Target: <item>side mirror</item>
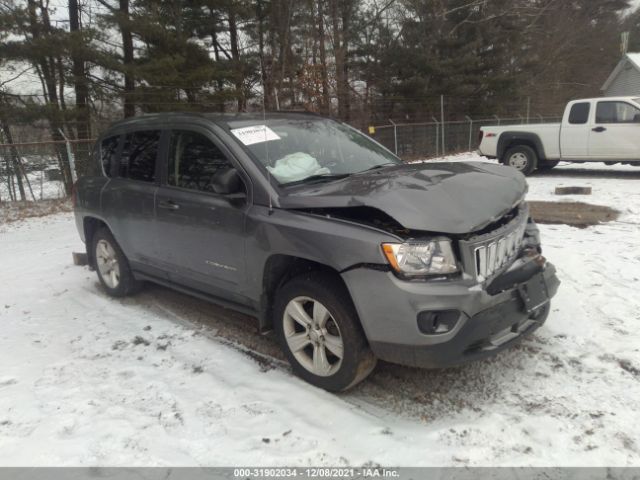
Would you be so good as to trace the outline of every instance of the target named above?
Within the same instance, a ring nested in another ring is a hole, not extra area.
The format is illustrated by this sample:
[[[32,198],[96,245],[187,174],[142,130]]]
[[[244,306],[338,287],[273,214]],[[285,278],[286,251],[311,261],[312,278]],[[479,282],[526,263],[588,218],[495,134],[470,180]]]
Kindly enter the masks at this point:
[[[229,168],[217,172],[212,179],[212,188],[214,192],[220,195],[237,197],[244,196],[243,184],[239,174],[235,168]]]

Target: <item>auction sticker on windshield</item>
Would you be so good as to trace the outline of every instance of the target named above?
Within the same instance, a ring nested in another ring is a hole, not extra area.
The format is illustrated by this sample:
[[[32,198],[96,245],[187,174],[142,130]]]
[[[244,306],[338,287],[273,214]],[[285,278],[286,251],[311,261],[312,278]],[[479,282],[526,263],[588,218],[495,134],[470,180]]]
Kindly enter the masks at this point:
[[[232,129],[230,132],[246,146],[267,141],[278,140],[281,138],[275,132],[265,125],[258,125],[254,126]]]

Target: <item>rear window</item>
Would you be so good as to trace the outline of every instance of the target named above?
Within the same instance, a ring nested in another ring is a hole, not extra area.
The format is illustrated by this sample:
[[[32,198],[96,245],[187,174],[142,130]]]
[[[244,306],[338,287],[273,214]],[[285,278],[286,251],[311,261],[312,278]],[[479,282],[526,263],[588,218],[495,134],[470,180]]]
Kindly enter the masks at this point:
[[[590,103],[587,102],[583,103],[577,103],[572,106],[569,118],[569,124],[586,124],[588,121],[590,110]]]
[[[145,182],[155,182],[156,160],[159,146],[161,131],[153,131],[141,131],[130,133],[126,135],[122,151],[120,163],[120,177]]]
[[[108,177],[112,177],[112,166],[116,163],[116,158],[119,142],[119,136],[115,136],[104,139],[101,143],[100,146],[100,159],[104,173]]]

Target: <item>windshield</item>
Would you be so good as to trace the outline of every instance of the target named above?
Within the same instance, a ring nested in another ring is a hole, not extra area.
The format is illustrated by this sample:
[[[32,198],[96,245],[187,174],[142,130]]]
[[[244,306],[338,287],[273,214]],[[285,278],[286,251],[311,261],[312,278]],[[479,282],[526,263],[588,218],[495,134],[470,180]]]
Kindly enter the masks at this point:
[[[268,119],[264,122],[255,120],[230,122],[231,133],[250,150],[259,162],[263,164],[280,184],[297,183],[307,180],[340,178],[384,165],[402,163],[396,156],[363,134],[352,128],[338,122],[320,118],[288,119]]]

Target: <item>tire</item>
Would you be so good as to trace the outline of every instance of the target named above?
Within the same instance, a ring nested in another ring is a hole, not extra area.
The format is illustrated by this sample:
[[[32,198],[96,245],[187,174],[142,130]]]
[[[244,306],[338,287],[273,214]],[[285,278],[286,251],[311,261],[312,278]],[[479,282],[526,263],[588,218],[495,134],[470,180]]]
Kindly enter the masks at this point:
[[[332,275],[319,272],[311,272],[294,277],[277,291],[274,306],[274,326],[283,350],[295,374],[314,386],[333,392],[345,391],[365,379],[375,367],[377,360],[370,349],[361,326],[353,303],[345,287]],[[319,327],[314,329],[314,321]]]
[[[142,283],[136,280],[131,271],[128,260],[111,233],[107,228],[101,228],[93,235],[92,242],[92,250],[96,272],[99,280],[108,295],[115,297],[122,297],[134,294],[140,290]]]
[[[543,162],[539,162],[538,165],[538,170],[543,171],[547,171],[552,169],[558,165],[560,161],[545,161]]]
[[[525,175],[531,175],[536,170],[538,163],[537,153],[530,147],[526,145],[517,145],[507,150],[503,157],[503,163],[514,168],[515,168]]]

